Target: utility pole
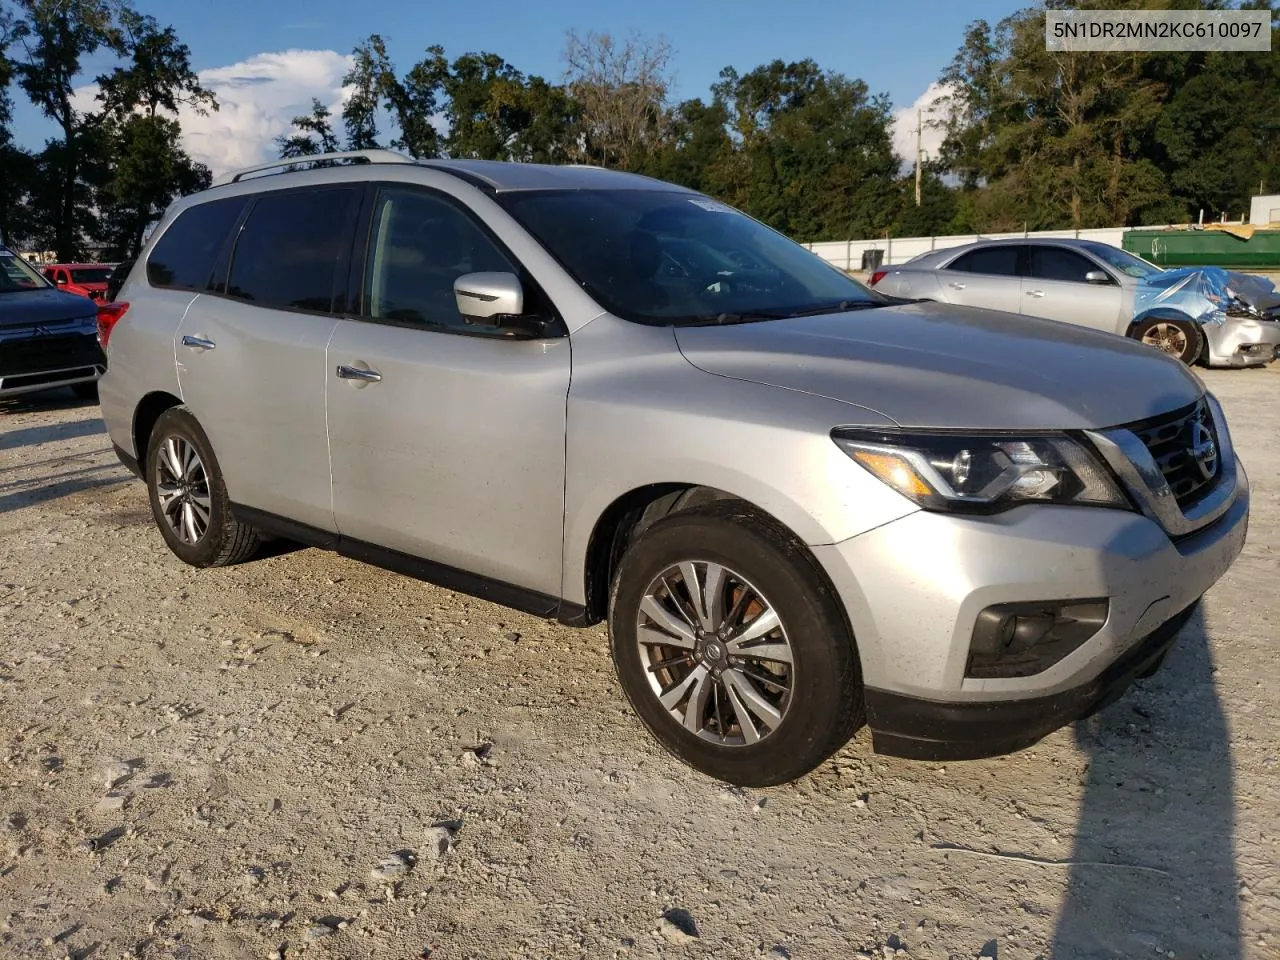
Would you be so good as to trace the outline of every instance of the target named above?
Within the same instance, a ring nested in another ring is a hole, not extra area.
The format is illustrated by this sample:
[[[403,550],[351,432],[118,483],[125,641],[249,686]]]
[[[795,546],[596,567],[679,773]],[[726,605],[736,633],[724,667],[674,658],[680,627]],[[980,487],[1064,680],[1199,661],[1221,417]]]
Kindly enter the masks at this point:
[[[922,148],[922,110],[918,108],[917,115],[915,173],[915,204],[918,208],[921,204],[922,168],[921,156]]]

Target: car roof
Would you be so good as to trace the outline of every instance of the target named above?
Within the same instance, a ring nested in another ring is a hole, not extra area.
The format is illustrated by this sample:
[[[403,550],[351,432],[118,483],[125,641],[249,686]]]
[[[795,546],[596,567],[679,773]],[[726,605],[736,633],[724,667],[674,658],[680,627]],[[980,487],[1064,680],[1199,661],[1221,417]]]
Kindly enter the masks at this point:
[[[1021,246],[1032,245],[1065,247],[1090,252],[1098,245],[1113,246],[1100,241],[1083,238],[1063,237],[1018,237],[982,239],[954,246],[945,247],[919,255],[899,266],[904,267],[933,267],[942,262],[951,260],[966,252],[978,249],[1007,246]]]
[[[427,168],[437,169],[470,179],[483,181],[486,186],[497,192],[552,189],[662,189],[688,192],[685,188],[641,175],[589,165],[559,165],[480,160],[422,160],[417,163]]]

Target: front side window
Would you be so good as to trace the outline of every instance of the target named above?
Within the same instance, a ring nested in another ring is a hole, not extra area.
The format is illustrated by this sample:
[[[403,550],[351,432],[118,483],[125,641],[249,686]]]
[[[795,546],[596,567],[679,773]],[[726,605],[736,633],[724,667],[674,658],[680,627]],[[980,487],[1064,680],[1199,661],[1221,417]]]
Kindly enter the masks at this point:
[[[237,239],[228,280],[227,295],[261,306],[280,309],[332,312],[339,264],[345,259],[350,212],[358,194],[354,188],[342,187],[264,194],[257,199]]]
[[[1076,253],[1059,247],[1047,246],[1032,246],[1031,251],[1029,272],[1031,277],[1044,280],[1086,283],[1086,274],[1098,268],[1086,258]]]
[[[800,245],[730,207],[697,194],[672,190],[585,189],[579,190],[511,191],[496,198],[601,306],[624,319],[658,325],[757,321],[883,305],[892,302],[852,279]]]
[[[464,211],[442,198],[419,190],[392,187],[380,190],[374,212],[365,281],[365,314],[372,319],[477,333],[482,329],[466,323],[457,308],[453,281],[465,274],[479,272],[520,273],[519,269]],[[525,283],[526,300],[533,295],[530,284]]]
[[[158,240],[147,261],[147,277],[151,285],[199,292],[207,290],[213,278],[215,264],[231,229],[239,218],[246,203],[246,197],[230,197],[196,205],[182,212]]]
[[[948,266],[949,270],[979,274],[1009,277],[1018,277],[1018,260],[1020,248],[1014,245],[1002,245],[976,249],[959,257]]]

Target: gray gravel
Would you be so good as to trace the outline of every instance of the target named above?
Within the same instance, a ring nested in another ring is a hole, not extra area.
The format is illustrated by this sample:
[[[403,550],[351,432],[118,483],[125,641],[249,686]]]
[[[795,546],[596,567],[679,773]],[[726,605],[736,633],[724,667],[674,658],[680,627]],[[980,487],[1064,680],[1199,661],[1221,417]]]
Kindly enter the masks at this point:
[[[1011,758],[928,765],[873,756],[865,732],[808,779],[777,789],[738,792],[693,773],[657,749],[627,708],[612,673],[603,630],[574,631],[317,551],[284,549],[233,570],[194,571],[168,554],[151,522],[143,487],[114,462],[96,409],[57,395],[0,403],[0,957],[368,958],[853,957],[1280,957],[1280,599],[1280,370],[1201,373],[1223,400],[1254,487],[1254,513],[1246,552],[1189,625],[1163,671],[1098,716]]]

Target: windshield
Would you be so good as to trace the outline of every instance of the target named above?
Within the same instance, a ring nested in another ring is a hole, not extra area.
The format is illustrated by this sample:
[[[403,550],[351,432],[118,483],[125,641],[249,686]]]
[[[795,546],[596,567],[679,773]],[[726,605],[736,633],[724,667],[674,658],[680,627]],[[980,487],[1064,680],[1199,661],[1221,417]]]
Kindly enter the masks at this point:
[[[499,194],[498,200],[605,309],[625,319],[657,325],[754,321],[888,304],[889,300],[850,278],[804,248],[736,210],[698,194],[649,190],[554,190]]]
[[[44,289],[49,285],[31,266],[8,250],[0,248],[0,292],[11,292]]]
[[[1084,245],[1089,252],[1110,266],[1131,277],[1144,278],[1163,272],[1161,268],[1117,247],[1101,243],[1088,243]]]
[[[95,267],[93,268],[77,268],[70,271],[73,284],[84,284],[107,283],[111,273],[111,267]]]

